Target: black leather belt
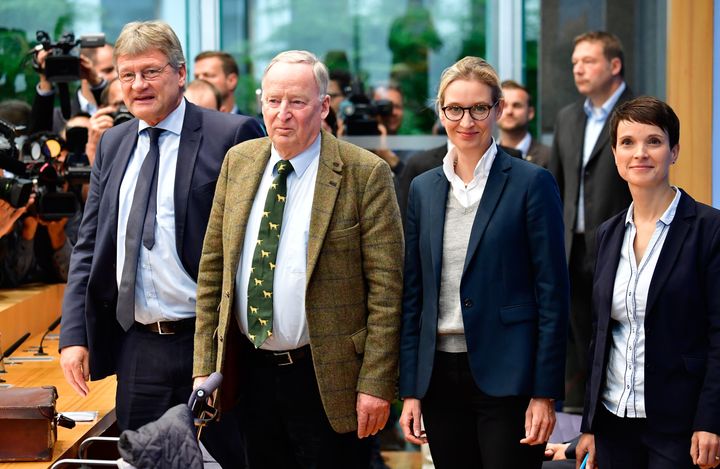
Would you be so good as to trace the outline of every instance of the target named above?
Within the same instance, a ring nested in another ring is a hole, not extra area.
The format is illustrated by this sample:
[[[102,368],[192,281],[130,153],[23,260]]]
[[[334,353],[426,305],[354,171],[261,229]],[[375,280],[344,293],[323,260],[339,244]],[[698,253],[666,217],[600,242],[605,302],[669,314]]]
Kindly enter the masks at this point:
[[[299,348],[286,351],[275,351],[260,349],[253,349],[252,353],[260,359],[265,365],[284,366],[291,365],[305,361],[311,358],[311,350],[309,344]]]
[[[195,318],[189,318],[175,321],[161,321],[148,324],[144,324],[136,322],[136,326],[148,331],[161,335],[170,335],[182,332],[190,331],[194,330],[195,324]]]

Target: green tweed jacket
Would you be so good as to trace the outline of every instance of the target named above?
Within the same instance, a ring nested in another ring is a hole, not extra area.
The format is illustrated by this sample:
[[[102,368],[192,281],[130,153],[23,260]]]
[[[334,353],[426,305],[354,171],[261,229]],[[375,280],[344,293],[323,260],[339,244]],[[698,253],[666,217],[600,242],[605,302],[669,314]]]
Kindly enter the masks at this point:
[[[376,155],[322,132],[321,149],[309,230],[305,305],[313,360],[320,393],[326,414],[334,430],[343,433],[357,430],[356,395],[361,392],[392,401],[396,394],[401,308],[403,256],[404,252],[402,228],[390,168]],[[216,370],[222,372],[225,378],[218,397],[222,408],[237,399],[243,374],[243,364],[237,349],[240,333],[232,308],[235,281],[248,218],[262,174],[270,155],[271,143],[268,138],[247,141],[231,148],[226,156],[218,182],[203,249],[198,280],[194,367],[193,376],[205,376]]]

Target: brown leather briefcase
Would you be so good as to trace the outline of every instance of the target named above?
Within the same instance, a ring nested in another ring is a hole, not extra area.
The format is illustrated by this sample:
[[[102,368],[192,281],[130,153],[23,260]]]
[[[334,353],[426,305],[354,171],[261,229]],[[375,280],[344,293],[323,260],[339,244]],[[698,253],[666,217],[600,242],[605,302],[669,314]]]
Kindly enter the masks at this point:
[[[0,461],[47,461],[51,459],[53,447],[57,437],[57,431],[55,415],[55,406],[58,395],[54,386],[27,388],[12,388],[0,390]]]

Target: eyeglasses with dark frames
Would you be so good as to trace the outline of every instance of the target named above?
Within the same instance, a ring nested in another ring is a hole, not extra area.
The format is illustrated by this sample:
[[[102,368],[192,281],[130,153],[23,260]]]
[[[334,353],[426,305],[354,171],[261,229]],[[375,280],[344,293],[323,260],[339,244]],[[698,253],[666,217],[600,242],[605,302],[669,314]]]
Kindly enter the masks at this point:
[[[169,61],[168,63],[163,66],[159,68],[147,68],[140,71],[140,75],[144,81],[152,81],[160,77],[166,67],[170,65]],[[118,75],[119,80],[124,83],[132,83],[135,81],[137,74],[134,72],[126,71],[128,72],[120,72]]]
[[[471,118],[476,121],[481,121],[487,119],[491,110],[499,103],[499,99],[491,105],[483,104],[476,104],[472,106],[466,107],[455,105],[446,106],[441,108],[446,118],[451,121],[461,121],[468,110]]]

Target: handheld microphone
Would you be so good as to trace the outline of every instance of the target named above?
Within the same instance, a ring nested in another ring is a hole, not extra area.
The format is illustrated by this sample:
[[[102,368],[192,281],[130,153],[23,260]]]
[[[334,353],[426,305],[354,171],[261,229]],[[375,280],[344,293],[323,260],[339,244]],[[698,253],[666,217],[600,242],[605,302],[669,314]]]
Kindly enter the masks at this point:
[[[50,324],[45,332],[42,337],[39,345],[38,350],[34,355],[37,356],[47,356],[48,354],[44,352],[43,346],[43,342],[47,334],[54,330],[60,323],[62,315]]]
[[[5,351],[2,356],[2,359],[9,357],[30,335],[30,333],[26,332],[23,336],[14,343],[7,349]]]

